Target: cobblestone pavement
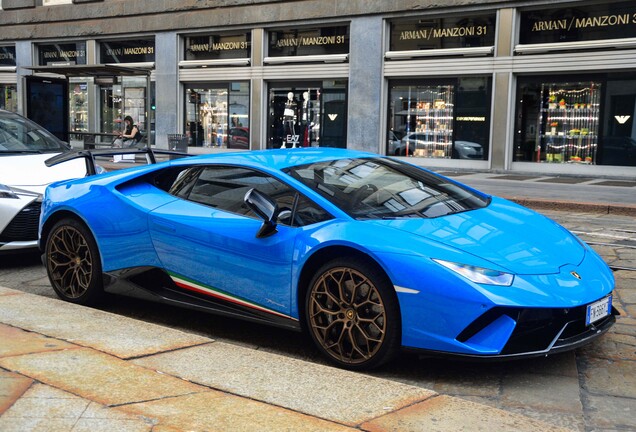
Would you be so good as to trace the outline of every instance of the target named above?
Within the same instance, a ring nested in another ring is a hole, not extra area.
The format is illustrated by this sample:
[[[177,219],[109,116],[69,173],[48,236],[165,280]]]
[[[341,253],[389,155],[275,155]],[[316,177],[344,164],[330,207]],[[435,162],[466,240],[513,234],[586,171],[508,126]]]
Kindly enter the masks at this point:
[[[615,269],[616,285],[614,304],[621,314],[612,330],[597,342],[576,352],[577,369],[580,388],[580,400],[583,410],[586,430],[636,430],[636,228],[635,217],[613,217],[611,223],[607,222],[609,218],[602,215],[574,214],[565,217],[559,217],[562,223],[586,241]]]
[[[505,410],[513,414],[522,414],[531,418],[578,431],[636,431],[636,217],[616,215],[541,210],[546,214],[574,232],[587,242],[615,269],[616,287],[614,294],[614,305],[621,313],[616,325],[605,335],[594,343],[576,351],[546,358],[500,363],[466,363],[435,359],[414,360],[413,356],[404,356],[391,365],[370,375],[432,390],[442,395],[447,395]],[[52,297],[52,291],[42,269],[14,268],[7,272],[0,264],[0,285],[21,290],[21,285],[28,285],[30,292]],[[250,345],[252,341],[242,342],[239,337],[234,343]],[[277,351],[269,347],[264,347],[262,351]],[[23,384],[17,380],[16,387]]]
[[[509,411],[519,413],[577,431],[636,431],[636,217],[614,215],[541,210],[543,213],[565,226],[591,245],[615,269],[616,287],[613,303],[621,314],[613,328],[596,342],[576,351],[551,357],[497,364],[463,363],[450,363],[446,360],[431,360],[429,370],[413,369],[406,362],[403,366],[404,372],[394,371],[379,375],[408,383],[427,383],[429,388],[443,394],[453,395]]]

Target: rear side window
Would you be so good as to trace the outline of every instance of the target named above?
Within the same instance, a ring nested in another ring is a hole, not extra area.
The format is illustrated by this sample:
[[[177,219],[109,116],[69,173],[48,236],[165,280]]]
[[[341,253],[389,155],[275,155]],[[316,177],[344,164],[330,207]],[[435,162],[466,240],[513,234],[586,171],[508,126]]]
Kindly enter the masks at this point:
[[[265,173],[241,167],[223,166],[206,166],[187,169],[178,175],[169,192],[177,197],[225,211],[254,218],[257,217],[244,202],[244,197],[249,190],[254,188],[268,195],[277,202],[280,212],[279,223],[294,226],[301,226],[325,220],[331,218],[329,214],[292,188],[279,180]]]

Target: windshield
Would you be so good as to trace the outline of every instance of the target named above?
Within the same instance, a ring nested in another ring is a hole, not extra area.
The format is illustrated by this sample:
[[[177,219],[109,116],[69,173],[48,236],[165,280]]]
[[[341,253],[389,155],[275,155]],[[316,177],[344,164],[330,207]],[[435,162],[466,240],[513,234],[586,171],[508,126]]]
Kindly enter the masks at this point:
[[[490,201],[489,197],[472,191],[434,174],[402,162],[384,158],[355,158],[329,161],[287,168],[285,172],[314,190],[356,219],[425,218],[432,218],[471,210],[487,206]]]
[[[0,113],[0,155],[9,155],[31,153],[44,153],[59,152],[67,150],[64,144],[49,132],[33,122],[16,114],[10,113]]]

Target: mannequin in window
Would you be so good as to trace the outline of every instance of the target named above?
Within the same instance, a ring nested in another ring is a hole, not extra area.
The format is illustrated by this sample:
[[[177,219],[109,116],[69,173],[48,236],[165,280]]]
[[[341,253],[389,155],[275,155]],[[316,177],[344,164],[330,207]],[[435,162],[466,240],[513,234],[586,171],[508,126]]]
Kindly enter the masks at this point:
[[[204,137],[204,146],[210,146],[212,139],[212,130],[214,126],[212,122],[212,108],[206,100],[200,109],[200,116],[203,120],[203,127],[205,136]]]
[[[311,110],[311,103],[310,99],[309,92],[305,91],[307,92],[303,92],[302,116],[301,125],[302,123],[303,147],[309,147],[310,145]]]
[[[285,104],[284,112],[283,117],[283,126],[284,134],[283,143],[281,148],[287,148],[286,145],[288,138],[292,144],[292,148],[295,148],[298,141],[298,138],[296,134],[297,110],[297,105],[295,101],[293,92],[289,92],[287,96],[288,98]]]

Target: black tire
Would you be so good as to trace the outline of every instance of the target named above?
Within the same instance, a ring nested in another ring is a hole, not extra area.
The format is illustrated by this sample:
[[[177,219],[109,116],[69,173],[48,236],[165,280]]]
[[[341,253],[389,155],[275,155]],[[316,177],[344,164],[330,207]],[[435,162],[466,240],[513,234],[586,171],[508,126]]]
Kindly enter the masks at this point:
[[[67,218],[59,221],[52,228],[46,242],[45,251],[45,264],[50,282],[58,297],[69,302],[88,306],[97,304],[104,296],[101,261],[97,245],[90,231],[80,222],[74,219]]]
[[[399,349],[401,338],[401,321],[397,298],[390,282],[383,272],[363,259],[353,258],[338,258],[327,263],[318,270],[309,284],[305,298],[305,318],[308,331],[319,350],[330,360],[341,367],[354,370],[362,370],[376,367],[390,360]]]

